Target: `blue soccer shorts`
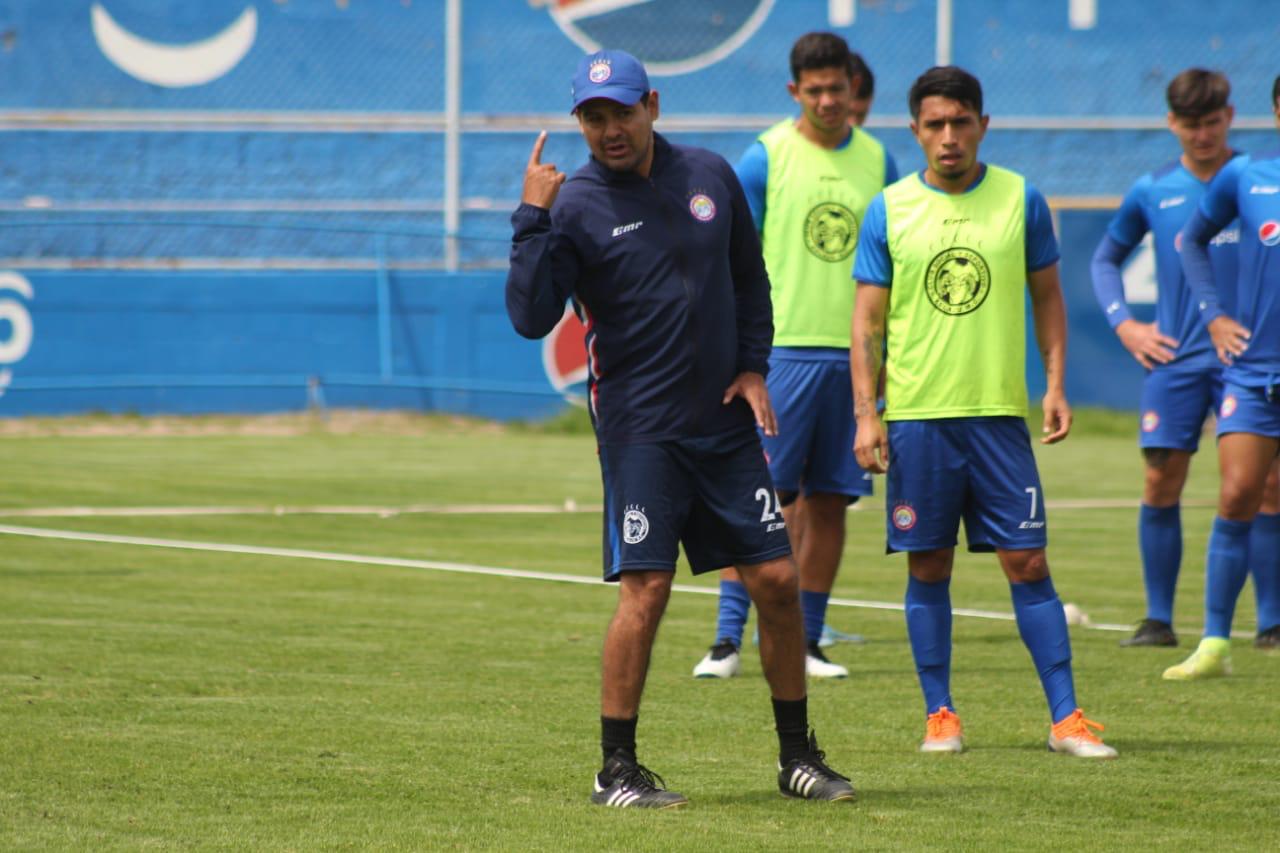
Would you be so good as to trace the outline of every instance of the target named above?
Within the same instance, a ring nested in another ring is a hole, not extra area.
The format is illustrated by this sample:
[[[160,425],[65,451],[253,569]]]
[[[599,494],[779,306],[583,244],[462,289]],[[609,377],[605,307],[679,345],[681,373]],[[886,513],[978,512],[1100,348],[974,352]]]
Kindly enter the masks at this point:
[[[762,441],[776,488],[783,494],[828,493],[846,495],[852,502],[873,492],[872,476],[859,466],[853,453],[856,423],[854,418],[848,354],[845,350],[814,350],[818,353],[830,353],[831,357],[794,359],[774,357],[769,364],[768,389],[778,424],[778,436],[762,436]]]
[[[1280,438],[1280,386],[1273,386],[1270,390],[1265,386],[1244,386],[1226,381],[1217,420],[1217,433],[1219,437],[1231,433],[1248,433],[1273,438]]]
[[[1048,543],[1043,494],[1026,424],[1018,417],[977,417],[888,422],[890,461],[887,478],[887,553],[944,549],[956,546],[959,523],[963,518],[969,551],[1040,549]]]
[[[757,434],[750,429],[718,436],[599,447],[604,493],[604,580],[617,582],[622,572],[646,570],[674,571],[680,544],[695,575],[729,566],[755,565],[792,553],[778,500]]]
[[[1182,450],[1193,453],[1197,451],[1206,417],[1219,409],[1223,392],[1222,371],[1216,368],[1194,371],[1178,371],[1162,368],[1146,373],[1141,394],[1139,447]]]

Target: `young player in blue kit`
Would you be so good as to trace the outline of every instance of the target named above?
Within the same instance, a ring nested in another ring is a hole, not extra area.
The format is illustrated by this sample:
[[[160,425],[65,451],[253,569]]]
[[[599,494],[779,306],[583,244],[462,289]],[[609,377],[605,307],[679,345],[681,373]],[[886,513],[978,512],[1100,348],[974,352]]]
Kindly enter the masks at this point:
[[[1181,563],[1183,542],[1180,502],[1192,455],[1196,452],[1205,419],[1221,403],[1222,369],[1182,273],[1178,235],[1212,179],[1236,153],[1226,139],[1233,116],[1228,79],[1220,73],[1193,67],[1177,75],[1167,87],[1168,125],[1183,149],[1179,159],[1139,179],[1130,189],[1093,257],[1092,270],[1095,294],[1119,340],[1146,370],[1140,406],[1140,443],[1146,468],[1138,529],[1147,612],[1133,636],[1120,642],[1124,646],[1174,646],[1178,642],[1172,626],[1175,591]],[[1121,265],[1148,232],[1152,233],[1158,286],[1155,323],[1142,323],[1133,318],[1124,299]],[[1227,313],[1232,313],[1239,229],[1233,222],[1212,242],[1209,251],[1215,281],[1221,283]],[[1273,490],[1253,529],[1255,558],[1280,551],[1280,523]],[[1269,611],[1278,604],[1265,598],[1265,585],[1260,585],[1259,610]]]
[[[1235,158],[1215,178],[1183,231],[1182,266],[1217,355],[1225,365],[1223,395],[1217,422],[1219,468],[1221,476],[1218,507],[1207,550],[1206,571],[1205,632],[1197,649],[1187,660],[1164,671],[1164,679],[1189,680],[1230,674],[1230,631],[1236,603],[1249,569],[1251,534],[1261,504],[1267,476],[1280,450],[1280,149],[1260,155]],[[1211,238],[1238,216],[1240,226],[1239,269],[1235,292],[1235,316],[1227,313],[1212,271],[1208,248]],[[1268,559],[1255,573],[1255,582],[1274,597],[1280,584],[1275,559]],[[1280,76],[1272,90],[1272,107],[1280,127]],[[1264,635],[1280,633],[1280,625],[1263,625],[1261,613],[1258,624]]]
[[[532,339],[547,335],[557,323],[569,298],[586,322],[590,373],[588,397],[604,485],[604,579],[618,584],[618,600],[602,653],[601,742],[603,763],[594,780],[593,804],[618,808],[675,808],[688,802],[637,761],[636,736],[639,708],[656,632],[670,595],[679,546],[696,574],[732,564],[739,571],[761,614],[761,662],[770,688],[779,746],[776,784],[785,796],[818,800],[852,800],[855,793],[847,778],[831,769],[809,728],[797,573],[756,428],[773,435],[776,424],[765,386],[772,325],[768,280],[746,199],[728,162],[704,149],[674,145],[652,130],[660,102],[640,61],[622,51],[600,51],[582,58],[572,81],[573,109],[592,158],[570,178],[540,160],[546,134],[539,136],[526,167],[521,204],[512,217],[514,231],[506,290],[506,310],[517,332]]]
[[[828,601],[839,568],[849,505],[871,491],[871,480],[851,455],[854,432],[848,352],[853,293],[850,276],[860,221],[873,194],[897,178],[896,163],[875,138],[850,125],[850,113],[861,84],[854,59],[843,37],[818,31],[798,38],[791,51],[789,92],[802,110],[799,117],[777,123],[748,148],[736,168],[762,241],[771,284],[775,326],[768,388],[780,422],[779,435],[762,437],[798,564],[807,645],[806,672],[812,678],[844,678],[848,669],[828,659],[820,647]],[[692,671],[696,678],[728,677],[737,673],[749,599],[739,579],[729,569],[721,577],[716,642]]]

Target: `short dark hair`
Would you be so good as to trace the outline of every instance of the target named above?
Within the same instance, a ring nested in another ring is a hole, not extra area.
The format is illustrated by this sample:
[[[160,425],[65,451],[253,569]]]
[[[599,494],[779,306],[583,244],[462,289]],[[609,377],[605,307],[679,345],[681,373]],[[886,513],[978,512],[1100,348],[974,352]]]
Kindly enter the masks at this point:
[[[859,82],[855,97],[862,99],[868,99],[874,96],[875,80],[874,75],[862,56],[858,53],[851,51],[849,60],[850,78],[858,78]]]
[[[954,100],[982,115],[983,111],[983,98],[981,86],[977,78],[968,72],[956,66],[934,66],[916,79],[909,92],[909,108],[913,119],[918,119],[921,103],[926,97],[939,96]]]
[[[1169,109],[1174,115],[1186,118],[1198,118],[1228,106],[1231,89],[1228,79],[1222,72],[1198,68],[1190,68],[1176,75],[1167,87],[1166,98]]]
[[[1272,94],[1272,103],[1273,109],[1280,101],[1280,76],[1277,76],[1273,83]]]
[[[825,32],[811,32],[802,36],[794,43],[790,55],[790,64],[793,81],[798,82],[802,71],[835,67],[843,69],[848,73],[850,66],[850,51],[846,40],[835,33]]]

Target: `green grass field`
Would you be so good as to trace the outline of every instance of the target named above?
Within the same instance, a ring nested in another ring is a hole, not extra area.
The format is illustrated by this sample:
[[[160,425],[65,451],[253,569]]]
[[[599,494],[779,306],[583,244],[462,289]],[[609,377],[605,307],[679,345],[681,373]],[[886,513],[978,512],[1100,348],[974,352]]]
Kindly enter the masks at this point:
[[[1118,631],[1072,629],[1078,695],[1122,758],[1097,765],[1046,752],[1048,714],[1029,658],[1008,620],[956,617],[954,690],[970,750],[959,756],[920,755],[923,711],[900,612],[833,606],[829,622],[868,641],[830,650],[852,673],[847,681],[811,685],[811,716],[833,765],[852,776],[860,795],[853,805],[785,801],[776,792],[772,722],[758,660],[748,654],[743,676],[728,682],[694,681],[689,672],[713,638],[715,596],[676,592],[660,634],[641,716],[640,757],[693,802],[681,812],[652,814],[596,809],[586,801],[598,759],[598,655],[616,593],[609,587],[378,563],[393,558],[599,577],[598,512],[274,513],[270,507],[543,504],[599,504],[599,477],[592,439],[574,428],[509,428],[423,417],[347,431],[297,418],[278,434],[260,434],[248,420],[197,421],[194,429],[151,430],[146,421],[104,418],[0,430],[5,475],[0,499],[0,849],[535,849],[539,850],[1100,849],[1257,850],[1280,848],[1280,733],[1274,721],[1280,661],[1236,640],[1234,677],[1212,683],[1166,684],[1159,674],[1193,647],[1201,620],[1203,555],[1217,479],[1211,452],[1196,460],[1184,510],[1186,556],[1177,613],[1183,648],[1121,650]],[[1143,615],[1134,526],[1141,469],[1130,420],[1093,415],[1067,443],[1039,452],[1050,509],[1050,558],[1058,590],[1100,623],[1130,623]],[[855,511],[837,597],[899,603],[906,577],[903,559],[883,556],[883,507],[878,498]],[[1009,613],[1008,589],[992,558],[963,555],[953,585],[954,605]],[[17,535],[15,528],[362,555],[367,562]],[[32,515],[33,508],[267,507],[269,511],[219,515]],[[1254,632],[1252,589],[1245,588],[1236,628]],[[715,582],[683,573],[677,581],[711,590]]]

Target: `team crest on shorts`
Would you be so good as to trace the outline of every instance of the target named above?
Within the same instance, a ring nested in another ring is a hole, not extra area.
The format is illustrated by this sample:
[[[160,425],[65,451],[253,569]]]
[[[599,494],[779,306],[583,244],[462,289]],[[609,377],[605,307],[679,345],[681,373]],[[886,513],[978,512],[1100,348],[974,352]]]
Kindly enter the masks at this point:
[[[1141,428],[1143,432],[1149,433],[1155,431],[1158,426],[1160,421],[1158,413],[1154,411],[1146,411],[1141,418]]]
[[[611,65],[605,61],[599,61],[592,64],[588,72],[588,78],[592,83],[599,84],[608,80],[611,76]]]
[[[623,518],[623,539],[628,544],[638,544],[646,538],[649,531],[649,522],[643,508],[635,505],[628,505]]]
[[[906,531],[912,529],[915,525],[917,521],[917,514],[911,506],[904,504],[900,504],[893,509],[892,516],[892,521],[894,526],[901,531]]]
[[[852,211],[844,205],[834,202],[826,202],[816,206],[809,211],[804,222],[804,233],[805,245],[812,254],[825,262],[838,262],[849,258],[856,246],[858,231],[858,222]]]
[[[704,193],[697,193],[690,198],[689,208],[693,216],[700,221],[707,222],[713,219],[716,214],[716,207],[714,202],[709,196]]]
[[[1224,397],[1220,407],[1220,418],[1226,418],[1231,416],[1236,410],[1238,406],[1238,401],[1234,394],[1229,394]]]
[[[990,291],[991,277],[988,265],[984,258],[974,250],[962,247],[952,247],[940,253],[930,262],[925,275],[925,289],[930,302],[942,313],[954,316],[966,314],[976,310],[985,300]]]

